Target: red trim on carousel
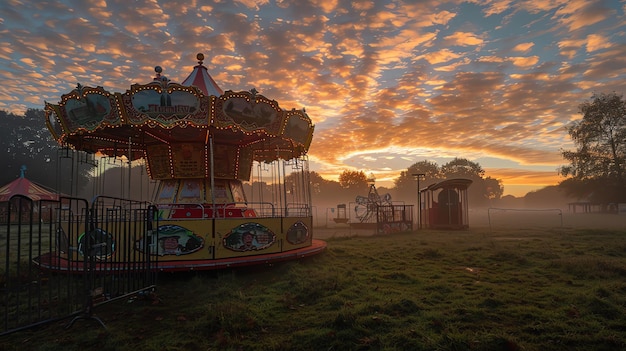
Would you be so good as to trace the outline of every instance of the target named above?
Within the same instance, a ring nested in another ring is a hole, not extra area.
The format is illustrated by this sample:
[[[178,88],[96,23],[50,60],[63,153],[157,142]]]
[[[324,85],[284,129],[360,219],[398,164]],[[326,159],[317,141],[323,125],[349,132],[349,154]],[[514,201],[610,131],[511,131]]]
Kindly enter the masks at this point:
[[[170,272],[212,270],[274,263],[313,256],[324,251],[327,245],[325,241],[313,239],[311,246],[305,247],[284,252],[218,259],[162,261],[158,261],[156,270],[162,272]],[[83,274],[85,262],[81,260],[75,261],[70,261],[64,257],[60,257],[56,252],[51,252],[38,257],[32,261],[42,269],[57,272],[69,272],[73,274]],[[124,272],[128,271],[129,266],[127,262],[111,262],[107,263],[95,263],[95,272]],[[141,271],[141,265],[132,266]]]

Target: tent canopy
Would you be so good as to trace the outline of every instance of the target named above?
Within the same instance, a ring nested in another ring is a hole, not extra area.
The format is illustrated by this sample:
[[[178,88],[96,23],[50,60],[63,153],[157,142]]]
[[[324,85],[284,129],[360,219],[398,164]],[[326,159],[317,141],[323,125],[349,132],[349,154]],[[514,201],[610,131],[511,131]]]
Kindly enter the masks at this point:
[[[10,198],[15,195],[22,195],[28,197],[34,201],[47,200],[58,200],[58,194],[53,191],[48,189],[42,185],[37,184],[22,176],[5,185],[0,188],[0,202],[9,201]]]

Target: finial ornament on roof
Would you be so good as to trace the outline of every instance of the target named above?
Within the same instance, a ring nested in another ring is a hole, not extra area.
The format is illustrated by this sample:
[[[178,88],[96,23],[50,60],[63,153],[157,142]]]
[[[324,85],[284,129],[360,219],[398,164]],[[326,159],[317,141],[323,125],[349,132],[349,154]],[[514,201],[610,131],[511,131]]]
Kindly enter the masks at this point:
[[[198,53],[196,57],[198,61],[198,64],[201,65],[203,64],[204,57],[203,53]]]
[[[169,80],[166,76],[162,76],[161,73],[163,72],[163,68],[160,66],[155,66],[154,71],[155,69],[156,75],[156,76],[154,79],[155,82],[159,82],[165,87],[169,81]]]

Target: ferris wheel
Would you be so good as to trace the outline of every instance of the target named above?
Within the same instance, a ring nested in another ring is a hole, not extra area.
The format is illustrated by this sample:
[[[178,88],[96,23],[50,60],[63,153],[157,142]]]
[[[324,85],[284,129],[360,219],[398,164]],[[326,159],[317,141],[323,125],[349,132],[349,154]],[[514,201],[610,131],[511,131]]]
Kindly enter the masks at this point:
[[[367,196],[357,196],[355,200],[356,204],[354,209],[356,218],[362,223],[368,223],[374,221],[378,206],[388,205],[392,205],[391,199],[391,195],[388,193],[381,197],[378,192],[374,184],[370,184],[369,191]]]

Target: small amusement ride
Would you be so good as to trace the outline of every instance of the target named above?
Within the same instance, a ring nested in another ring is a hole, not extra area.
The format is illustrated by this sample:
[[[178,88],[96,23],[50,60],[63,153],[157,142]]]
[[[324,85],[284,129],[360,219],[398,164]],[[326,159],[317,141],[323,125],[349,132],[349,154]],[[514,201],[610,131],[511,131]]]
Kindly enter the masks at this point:
[[[58,104],[45,103],[47,128],[60,145],[89,153],[135,160],[144,159],[149,177],[159,183],[154,200],[149,203],[149,225],[138,225],[145,217],[125,225],[143,230],[140,239],[127,240],[118,226],[108,224],[112,211],[99,211],[99,217],[76,230],[69,224],[61,226],[58,231],[59,251],[40,256],[37,261],[41,267],[58,269],[80,263],[84,253],[81,247],[87,240],[98,245],[95,269],[121,269],[129,265],[114,258],[124,252],[136,252],[155,258],[160,271],[202,270],[289,260],[317,254],[326,249],[325,241],[313,239],[311,198],[309,187],[307,151],[311,143],[314,127],[304,109],[284,109],[275,101],[260,94],[254,89],[247,91],[223,91],[215,82],[203,64],[204,54],[197,54],[198,63],[188,77],[180,84],[171,82],[157,65],[154,79],[146,84],[134,84],[124,93],[112,93],[101,87],[78,86],[63,96]],[[255,186],[255,182],[273,188],[272,196],[246,194],[244,184]],[[108,201],[119,208],[130,202]]]
[[[351,227],[358,228],[367,228],[372,226],[376,226],[378,220],[377,215],[378,210],[386,206],[392,206],[391,195],[388,193],[382,196],[380,196],[376,188],[373,176],[368,177],[368,184],[369,188],[367,196],[357,195],[355,199],[354,212],[355,216],[355,220],[349,223]]]
[[[338,224],[347,224],[350,228],[359,229],[375,230],[376,234],[388,234],[392,233],[412,230],[413,226],[412,205],[406,205],[403,203],[396,203],[392,201],[391,195],[387,193],[381,196],[376,188],[374,175],[370,175],[367,179],[369,188],[367,196],[357,195],[354,202],[351,202],[349,208],[352,210],[348,212],[346,204],[338,204],[336,211],[337,216],[331,219]]]

